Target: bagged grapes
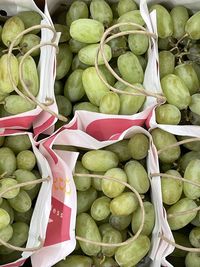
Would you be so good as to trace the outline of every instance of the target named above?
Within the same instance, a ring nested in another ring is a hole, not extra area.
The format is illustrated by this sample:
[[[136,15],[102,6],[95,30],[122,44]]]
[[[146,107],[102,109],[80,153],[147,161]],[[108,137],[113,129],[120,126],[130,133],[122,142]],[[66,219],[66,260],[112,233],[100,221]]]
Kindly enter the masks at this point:
[[[0,73],[1,77],[0,82],[0,127],[5,128],[29,129],[34,125],[36,134],[46,129],[54,122],[57,115],[57,107],[54,98],[54,92],[53,88],[54,78],[54,69],[56,48],[58,37],[54,29],[52,28],[51,23],[46,15],[40,11],[32,0],[24,1],[10,1],[1,1],[1,28],[0,69]],[[48,121],[41,113],[44,108],[51,115]]]
[[[167,3],[163,1],[150,1],[148,3],[151,14],[152,23],[154,26],[155,33],[158,32],[158,41],[157,45],[159,62],[159,73],[160,81],[154,81],[159,83],[156,88],[160,88],[159,91],[161,91],[166,99],[165,103],[157,106],[149,117],[147,123],[149,127],[154,128],[157,124],[166,125],[174,125],[177,129],[183,125],[191,125],[196,127],[200,125],[199,121],[199,95],[200,79],[199,72],[200,68],[199,53],[199,44],[200,34],[198,25],[200,20],[200,8],[199,1],[168,1]]]
[[[56,241],[42,254],[45,260],[41,262],[40,252],[33,255],[34,260],[38,260],[38,266],[49,266],[55,264],[56,267],[65,266],[94,266],[158,266],[159,259],[160,243],[159,233],[163,231],[166,222],[160,214],[163,210],[161,203],[161,193],[159,179],[149,179],[149,174],[157,172],[156,165],[155,148],[152,144],[151,135],[141,127],[133,126],[114,139],[102,142],[79,130],[64,129],[59,131],[40,143],[40,151],[47,159],[53,172],[55,171],[56,177],[66,177],[63,171],[68,172],[68,190],[65,196],[66,202],[71,209],[71,215],[65,221],[65,230],[59,229],[55,226],[52,232]],[[54,181],[53,196],[59,189],[59,179]],[[61,239],[61,232],[70,234],[66,239]],[[63,186],[67,183],[60,178]],[[60,236],[60,241],[56,236]]]
[[[0,183],[0,254],[0,266],[11,267],[17,267],[22,265],[30,256],[38,251],[43,247],[51,208],[51,199],[52,177],[50,168],[46,160],[36,147],[31,133],[8,129],[0,132],[0,174],[1,178]]]
[[[99,140],[107,140],[114,134],[121,133],[128,128],[134,125],[142,126],[155,105],[163,99],[162,95],[156,92],[152,92],[153,88],[157,86],[158,82],[157,64],[156,51],[156,35],[152,34],[153,30],[145,1],[144,0],[137,4],[133,1],[106,1],[102,0],[82,1],[67,1],[63,5],[63,1],[54,1],[48,0],[47,4],[56,30],[62,34],[59,43],[59,53],[57,57],[56,80],[54,86],[57,104],[60,113],[73,119],[73,123],[77,124],[78,128],[86,132]],[[58,128],[64,123],[58,122],[55,128]],[[64,126],[68,129],[68,124]]]

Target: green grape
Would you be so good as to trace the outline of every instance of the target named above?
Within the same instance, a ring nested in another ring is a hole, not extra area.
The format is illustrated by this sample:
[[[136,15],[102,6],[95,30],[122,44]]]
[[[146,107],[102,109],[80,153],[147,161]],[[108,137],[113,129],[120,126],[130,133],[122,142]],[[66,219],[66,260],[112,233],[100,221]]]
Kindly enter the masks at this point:
[[[77,194],[77,214],[79,214],[83,212],[87,212],[91,207],[92,203],[94,202],[97,197],[97,191],[93,188],[92,187],[85,191],[78,191]]]
[[[195,151],[199,151],[200,149],[200,141],[192,141],[194,142],[190,142],[183,144],[184,147],[190,150]],[[180,136],[178,137],[180,141],[187,139],[189,139],[192,137],[188,136]]]
[[[137,161],[133,160],[132,160],[128,162],[127,162],[124,168],[126,174],[128,179],[128,183],[134,188],[138,191],[138,193],[142,194],[146,193],[149,189],[150,185],[150,181],[149,180],[148,175],[145,169],[142,165],[142,164]]]
[[[199,184],[200,184],[200,159],[195,159],[190,161],[185,170],[184,177],[186,179],[189,181],[195,182]],[[183,187],[184,195],[190,199],[198,199],[200,196],[200,187],[198,186],[196,186],[186,182],[185,181]]]
[[[21,40],[19,45],[22,52],[24,54],[26,53],[34,47],[38,45],[39,45],[41,40],[39,36],[29,33],[31,34],[27,34],[23,36]],[[39,48],[35,50],[31,53],[31,56],[36,57],[34,56],[39,56],[40,54],[40,50]]]
[[[32,202],[29,196],[26,191],[22,190],[20,190],[19,194],[15,197],[11,199],[8,199],[8,201],[11,207],[15,210],[19,212],[25,212],[29,210],[31,208]]]
[[[102,182],[102,190],[105,195],[111,198],[117,197],[118,196],[124,191],[125,187],[126,186],[122,184],[112,180],[103,179]],[[104,175],[118,180],[123,182],[127,182],[127,178],[126,174],[122,169],[118,168],[111,168],[113,169],[109,169]]]
[[[136,95],[120,94],[120,115],[133,115],[137,113],[140,109],[144,103],[146,98],[144,95]],[[130,87],[126,87],[126,88],[122,90],[130,93],[137,94],[138,92],[138,90],[136,90]],[[139,88],[144,89],[142,85],[140,84],[132,84]]]
[[[172,178],[163,176],[161,179],[161,183],[162,197],[163,203],[170,205],[175,204],[181,197],[183,189],[183,184],[181,180],[176,180]],[[167,174],[179,177],[181,177],[180,173],[178,171],[174,170],[169,170],[165,173]]]
[[[25,98],[19,95],[9,95],[9,96],[5,98],[4,109],[9,113],[13,115],[19,114],[22,113],[27,112],[34,109],[36,106],[36,105]]]
[[[190,252],[188,252],[187,256],[186,254],[185,263],[185,267],[199,267],[200,265],[200,253]]]
[[[68,41],[70,40],[69,27],[65,25],[59,24],[54,24],[54,25],[56,32],[60,32],[61,34],[59,41],[59,43],[63,43]]]
[[[13,115],[11,114],[5,110],[3,105],[0,105],[0,116],[1,118],[9,116]]]
[[[137,239],[126,245],[122,246],[118,248],[115,254],[115,259],[119,265],[120,266],[133,266],[137,264],[142,259],[143,259],[150,249],[150,241],[148,237],[144,235],[139,235],[139,236]]]
[[[192,95],[198,91],[200,84],[198,78],[198,77],[195,70],[192,65],[193,64],[183,63],[185,64],[181,64],[177,66],[176,67],[174,73],[175,74],[184,82],[188,89],[191,95]]]
[[[1,193],[7,189],[18,184],[18,183],[15,179],[9,178],[2,178],[4,179],[0,179],[0,193]],[[8,199],[9,199],[13,198],[17,196],[20,190],[20,188],[15,188],[17,189],[13,189],[3,194],[3,198]]]
[[[120,231],[125,230],[129,225],[131,223],[132,215],[123,216],[119,216],[115,215],[112,214],[109,219],[109,222],[111,226]]]
[[[20,18],[19,16],[13,16],[6,20],[6,21],[3,27],[1,36],[2,42],[3,42],[5,46],[9,47],[9,46],[20,33],[25,30],[25,26],[23,22]],[[22,38],[22,36],[16,40],[16,41],[14,45],[17,46],[20,42]]]
[[[92,264],[93,262],[91,258],[86,256],[80,255],[70,255],[72,256],[67,256],[67,258],[59,262],[54,266],[56,267],[92,267]]]
[[[77,103],[79,104],[74,105],[73,109],[73,113],[75,113],[75,111],[79,110],[83,110],[93,112],[97,112],[97,113],[99,112],[99,108],[98,107],[94,105],[89,102],[80,102],[82,103]]]
[[[200,116],[200,110],[199,106],[200,102],[200,94],[193,94],[191,98],[191,102],[189,106],[190,110],[194,113]]]
[[[97,256],[98,257],[93,257],[93,263],[95,267],[117,267],[119,266],[113,258],[109,257],[105,257],[105,260],[103,257],[103,260]]]
[[[99,44],[90,44],[80,49],[78,53],[79,60],[83,63],[87,65],[95,65],[95,60],[97,53],[97,52],[99,48]],[[110,61],[112,57],[112,54],[111,49],[109,45],[105,44],[104,47],[104,51],[105,57],[107,61]],[[101,53],[99,53],[98,60],[98,65],[103,65],[104,63],[103,57]]]
[[[71,67],[72,71],[76,70],[77,69],[83,69],[84,70],[88,68],[88,65],[83,64],[80,60],[79,61],[78,55],[74,55],[76,56],[73,58]]]
[[[92,0],[90,5],[90,9],[91,17],[96,20],[99,21],[106,26],[110,25],[113,20],[113,15],[112,10],[108,3],[106,1],[102,0]]]
[[[42,18],[40,14],[38,12],[34,11],[23,11],[21,12],[20,12],[16,15],[22,20],[24,24],[26,29],[30,28],[31,27],[36,25],[40,25],[41,23]],[[36,34],[40,32],[40,29],[36,29],[32,31],[31,32],[31,33]]]
[[[154,129],[151,133],[152,134],[153,140],[156,147],[158,151],[166,148],[166,150],[160,153],[159,156],[160,161],[166,163],[172,163],[178,159],[180,155],[181,151],[180,150],[180,146],[172,147],[174,148],[168,148],[167,150],[167,147],[173,144],[177,143],[177,141],[174,135],[158,128]]]
[[[166,8],[161,5],[157,4],[158,5],[154,5],[150,8],[150,12],[154,10],[156,10],[157,25],[158,37],[162,38],[166,38],[170,36],[172,36],[173,32],[173,22],[171,17],[169,13]]]
[[[17,162],[17,167],[18,169],[22,169],[30,171],[34,168],[36,163],[36,159],[35,155],[32,151],[28,150],[24,150],[19,153],[18,154],[16,158]]]
[[[86,4],[82,1],[74,1],[76,2],[72,3],[67,13],[66,18],[66,22],[69,27],[74,21],[75,21],[82,18],[88,18],[89,14],[88,8]]]
[[[191,243],[193,247],[199,248],[200,246],[200,227],[197,227],[193,228],[190,232],[189,237],[190,243]]]
[[[0,57],[0,78],[1,76],[0,83],[0,93],[4,95],[10,93],[15,90],[14,89],[13,86],[9,78],[8,71],[8,62],[10,62],[11,75],[14,83],[17,87],[19,79],[18,61],[16,57],[12,54],[11,53],[10,61],[7,53]]]
[[[69,45],[72,52],[73,53],[78,53],[80,50],[81,49],[86,46],[87,46],[87,44],[80,42],[71,38],[69,41]]]
[[[71,73],[66,81],[64,88],[64,96],[68,98],[71,102],[75,102],[81,100],[81,98],[85,95],[85,91],[83,86],[82,79],[83,70],[79,69],[77,69]]]
[[[118,12],[119,16],[120,16],[130,11],[137,10],[138,8],[136,3],[132,0],[119,0],[118,5]]]
[[[0,136],[0,147],[2,147],[4,142],[5,138],[4,136]]]
[[[120,232],[114,229],[113,229],[109,231],[108,231],[103,235],[102,240],[103,243],[110,243],[108,244],[117,243],[121,243],[122,241],[122,237]],[[110,257],[114,256],[115,253],[117,249],[117,247],[102,247],[102,254],[108,257]]]
[[[12,223],[13,233],[13,234],[10,240],[9,239],[9,244],[20,247],[24,245],[28,239],[29,227],[26,223],[21,222],[17,222],[13,224]],[[2,246],[0,246],[0,254],[8,254],[12,252],[13,250],[9,248]]]
[[[128,146],[128,148],[133,159],[139,160],[143,159],[147,156],[149,148],[149,140],[147,136],[141,133],[139,133],[134,135],[133,136],[129,141]]]
[[[91,213],[90,211],[92,218],[96,221],[101,221],[107,218],[110,213],[110,201],[111,201],[108,197],[104,196],[103,197],[97,198],[93,203],[91,207]]]
[[[189,15],[187,9],[183,6],[176,6],[171,10],[170,14],[172,19],[173,25],[173,35],[172,35],[174,38],[179,39],[184,36],[185,32],[185,27],[186,23],[189,18]]]
[[[56,80],[54,84],[54,91],[55,95],[63,95],[64,87],[64,86],[62,82],[63,81],[57,80],[59,81]]]
[[[144,75],[144,73],[139,61],[136,55],[135,55],[131,52],[127,52],[124,54],[119,56],[117,62],[118,68],[121,75],[123,79],[132,84],[137,83],[143,83]]]
[[[8,224],[7,226],[1,229],[0,230],[0,239],[4,241],[5,242],[7,242],[11,239],[13,234],[13,230],[12,226]]]
[[[85,168],[91,171],[99,172],[100,171],[105,172],[110,169],[113,168],[117,167],[119,160],[116,154],[110,151],[104,150],[92,150],[94,151],[89,151],[84,154],[82,158],[82,163]]]
[[[16,154],[24,150],[27,150],[31,148],[32,146],[31,142],[28,135],[24,134],[25,135],[21,135],[9,136],[5,137],[4,147],[5,146],[9,148]]]
[[[181,119],[181,113],[179,109],[175,106],[170,104],[164,104],[160,106],[159,106],[155,109],[156,117],[156,119],[157,123],[161,124],[178,125],[180,123]]]
[[[179,169],[184,173],[186,168],[190,162],[191,161],[195,159],[199,159],[200,161],[200,152],[198,151],[191,151],[186,153],[180,158],[179,165]]]
[[[26,191],[26,192],[29,196],[31,200],[34,200],[37,196],[41,186],[41,184],[36,184],[35,187],[30,190]]]
[[[120,98],[117,93],[112,92],[108,92],[108,93],[104,95],[100,102],[100,104],[99,109],[101,113],[108,114],[118,114],[120,109]]]
[[[161,83],[162,89],[166,98],[168,103],[174,105],[181,110],[187,108],[191,101],[189,90],[182,80],[176,75],[173,74],[169,74],[162,78]]]
[[[106,232],[108,232],[114,230],[114,228],[108,223],[103,223],[105,224],[101,224],[99,227],[99,231],[102,237],[103,236],[104,236]]]
[[[118,157],[120,162],[123,162],[129,160],[131,157],[130,150],[129,152],[128,146],[129,140],[120,140],[122,141],[118,141],[118,142],[113,144],[106,147],[106,151],[107,150],[114,152]]]
[[[5,176],[9,176],[10,175],[15,171],[16,167],[16,159],[14,154],[12,150],[8,147],[1,147],[0,150],[0,174],[4,174],[5,172]],[[6,136],[4,144],[6,146]]]
[[[16,179],[18,183],[23,183],[33,181],[37,179],[37,177],[30,171],[23,169],[17,169],[13,174]],[[34,188],[35,186],[35,184],[31,185],[27,185],[22,187],[22,189],[26,190],[30,190]]]
[[[173,74],[175,67],[175,56],[169,51],[162,51],[160,52],[159,53],[159,66],[160,78],[162,78],[167,75],[169,74]]]
[[[130,22],[133,23],[141,25],[139,26],[144,26],[145,23],[141,15],[139,10],[132,10],[134,11],[130,11],[123,14],[118,18],[118,23]],[[136,30],[139,28],[136,26],[132,26],[132,25],[130,26],[121,26],[119,27],[120,31],[125,31]]]
[[[198,114],[194,113],[191,111],[189,113],[189,120],[192,125],[198,125],[199,127],[200,123],[200,116]]]
[[[14,218],[15,222],[23,222],[29,225],[32,217],[33,212],[33,208],[30,209],[26,212],[20,212],[14,211]]]
[[[68,98],[62,95],[56,95],[56,101],[58,108],[59,113],[66,117],[70,115],[72,111],[72,105]]]
[[[127,216],[129,215],[137,209],[138,205],[138,200],[135,195],[134,193],[130,192],[125,192],[121,194],[113,199],[110,204],[110,210],[113,215],[122,216]]]
[[[82,161],[77,161],[76,164],[75,169],[75,173],[79,173],[86,174],[86,176],[82,177],[75,176],[73,177],[76,187],[77,190],[82,191],[88,190],[91,186],[91,177],[89,175],[89,171],[85,168],[83,166],[81,162]]]
[[[190,247],[191,247],[191,244],[190,244],[188,236],[185,235],[185,234],[175,231],[172,232],[172,233],[176,243],[183,246]],[[179,257],[185,257],[187,253],[186,251],[176,248],[175,249],[172,253],[171,256],[177,257],[181,258]]]
[[[1,204],[0,203],[0,208],[6,210],[10,217],[10,224],[12,224],[14,220],[14,212],[12,208],[9,204],[7,200],[3,199],[1,200],[3,200]]]
[[[170,45],[169,38],[159,38],[158,41],[158,46],[159,50],[169,50],[170,49]]]
[[[104,27],[102,23],[96,20],[90,19],[78,19],[71,24],[70,29],[70,33],[72,38],[80,42],[91,44],[94,43],[98,43],[101,39],[102,36],[104,32]]]
[[[99,69],[104,76],[105,76],[106,80],[107,81],[109,85],[113,86],[115,83],[115,78],[105,66],[106,65],[101,65],[100,64]]]
[[[102,179],[100,178],[93,178],[92,181],[92,186],[95,190],[100,191],[102,191]],[[95,174],[104,175],[104,172],[96,172],[92,173]]]
[[[128,44],[130,49],[134,54],[138,56],[139,55],[143,55],[148,50],[149,44],[149,40],[148,36],[139,34],[130,34],[128,37]]]
[[[117,81],[114,85],[115,88],[121,90],[123,90],[128,87],[123,83],[119,81]]]
[[[111,48],[112,52],[112,56],[113,58],[117,57],[121,56],[120,55],[125,53],[127,49],[127,39],[123,36],[121,37],[120,37],[113,39],[108,42],[108,44]]]
[[[153,204],[150,202],[145,201],[143,204],[144,205],[145,215],[144,225],[142,230],[141,234],[148,236],[152,233],[154,227],[155,221],[155,213]],[[136,234],[136,233],[141,225],[142,218],[142,214],[141,207],[138,207],[136,211],[133,212],[132,220],[131,225],[133,233]]]
[[[200,68],[199,64],[195,63],[197,62],[192,62],[193,67],[195,70],[199,80],[200,82]],[[189,59],[189,54],[188,57]],[[190,54],[190,56],[191,56],[191,55]],[[198,57],[198,56],[197,55],[197,57]]]
[[[0,101],[3,102],[3,101],[8,95],[9,94],[5,94],[1,93],[3,94],[0,93]]]
[[[182,215],[176,215],[178,216],[168,218],[168,222],[171,229],[172,230],[176,230],[180,229],[184,227],[188,224],[196,217],[197,211],[193,211],[189,213]],[[177,202],[173,205],[167,210],[167,214],[175,214],[179,212],[182,212],[193,209],[193,208],[197,208],[197,204],[194,201],[187,198],[183,198]]]
[[[76,233],[77,235],[87,239],[99,242],[101,242],[101,236],[98,228],[95,222],[92,218],[91,216],[86,213],[82,213],[78,215],[76,221]],[[91,256],[95,256],[100,252],[101,248],[99,245],[96,245],[88,243],[84,241],[79,241],[80,246],[82,250],[86,255]]]
[[[197,12],[187,20],[185,27],[185,31],[189,36],[190,39],[195,40],[199,40],[200,38],[199,24],[200,22],[200,11]]]
[[[65,77],[69,71],[72,63],[73,56],[69,46],[66,44],[64,43],[59,45],[59,53],[57,55],[56,75],[56,80],[59,80]]]
[[[10,217],[7,211],[2,208],[0,208],[0,230],[4,228],[9,225],[10,221]]]
[[[192,225],[200,227],[200,222],[199,217],[200,219],[199,213],[199,211],[196,216],[191,222]]]
[[[140,64],[142,67],[144,72],[145,72],[147,64],[147,61],[144,56],[139,56],[141,55],[137,56],[138,60],[139,60]]]
[[[85,70],[84,71],[82,77],[83,86],[86,94],[91,103],[97,106],[101,105],[100,104],[100,102],[104,95],[109,92],[109,90],[99,77],[95,68],[96,67],[90,67]]]

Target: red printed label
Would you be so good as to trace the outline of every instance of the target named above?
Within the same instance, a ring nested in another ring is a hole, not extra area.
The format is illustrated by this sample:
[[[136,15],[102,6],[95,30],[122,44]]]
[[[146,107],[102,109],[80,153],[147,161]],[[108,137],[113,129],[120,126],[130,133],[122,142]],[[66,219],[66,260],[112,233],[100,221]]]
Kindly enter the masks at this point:
[[[43,245],[48,246],[52,245],[66,241],[70,239],[70,228],[71,212],[71,208],[68,207],[58,200],[54,198],[52,198],[52,206],[48,225],[47,230],[45,244]]]

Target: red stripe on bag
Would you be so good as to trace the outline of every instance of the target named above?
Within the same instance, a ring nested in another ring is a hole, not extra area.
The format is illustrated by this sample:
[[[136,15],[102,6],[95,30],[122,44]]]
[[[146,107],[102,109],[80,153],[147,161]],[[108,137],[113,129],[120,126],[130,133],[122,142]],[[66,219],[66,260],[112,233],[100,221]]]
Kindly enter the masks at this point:
[[[37,115],[32,116],[18,117],[12,118],[14,117],[10,118],[2,119],[1,117],[0,122],[0,128],[2,128],[15,127],[19,129],[19,128],[23,128],[27,129],[31,127],[32,127],[33,121],[36,119]]]

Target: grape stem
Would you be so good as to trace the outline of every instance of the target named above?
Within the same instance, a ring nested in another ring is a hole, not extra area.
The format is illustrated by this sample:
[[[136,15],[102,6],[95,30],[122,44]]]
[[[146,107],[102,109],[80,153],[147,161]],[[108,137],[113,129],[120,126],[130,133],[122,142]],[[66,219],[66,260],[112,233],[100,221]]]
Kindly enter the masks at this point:
[[[121,78],[112,68],[109,64],[106,58],[104,51],[104,45],[111,40],[116,38],[130,34],[138,34],[145,35],[149,37],[157,38],[157,37],[154,33],[148,32],[145,28],[138,24],[127,22],[123,22],[125,23],[120,23],[113,26],[107,29],[104,33],[101,39],[99,48],[96,55],[95,60],[95,67],[98,75],[101,80],[110,90],[120,94],[133,95],[139,96],[142,95],[154,97],[158,99],[161,103],[165,103],[166,99],[162,94],[156,94],[141,88],[137,86],[133,85],[126,81]],[[117,89],[109,84],[100,72],[98,64],[98,59],[100,52],[102,56],[106,67],[110,72],[117,80],[130,87],[139,92],[137,93],[132,93]],[[111,32],[113,30],[124,25],[134,26],[138,28],[138,30],[133,30],[121,32],[112,35],[107,38],[107,37]]]
[[[48,45],[53,46],[57,49],[59,48],[55,42],[57,34],[54,28],[48,25],[37,25],[29,28],[23,31],[17,35],[10,45],[8,51],[8,59],[7,63],[8,69],[8,73],[10,81],[11,82],[14,89],[18,94],[19,95],[27,100],[32,103],[36,104],[41,107],[41,108],[60,120],[66,122],[69,120],[61,114],[57,114],[49,108],[48,109],[48,105],[50,105],[55,101],[52,99],[47,99],[47,103],[45,104],[41,103],[30,91],[26,85],[23,79],[23,64],[25,59],[34,51],[40,48]],[[17,87],[11,73],[11,57],[14,46],[17,40],[22,36],[36,29],[42,29],[45,28],[51,30],[54,34],[52,39],[51,42],[45,42],[35,46],[26,53],[22,58],[19,65],[19,78],[24,90],[25,90],[28,95],[29,96],[27,96],[20,91]]]
[[[193,252],[199,253],[200,252],[200,248],[196,248],[186,247],[178,244],[169,239],[160,233],[159,232],[159,237],[164,240],[164,241],[177,248],[184,251]]]
[[[166,150],[176,147],[180,145],[192,142],[199,141],[200,141],[200,138],[196,137],[192,138],[190,138],[177,142],[167,146],[168,147],[165,147],[157,151],[158,155],[159,155]]]
[[[10,187],[6,189],[0,193],[0,198],[2,198],[4,194],[10,191],[15,189],[20,188],[27,185],[35,185],[41,183],[50,181],[51,178],[48,176],[49,177],[39,179],[32,181],[31,181],[20,183],[16,185]],[[44,241],[39,237],[40,245],[36,247],[30,248],[25,248],[14,246],[6,242],[1,239],[0,240],[0,244],[3,245],[8,248],[13,250],[25,252],[24,251],[28,252],[29,250],[30,252],[39,250],[44,245]]]
[[[76,236],[76,239],[80,241],[85,242],[92,244],[101,246],[106,247],[119,247],[130,244],[131,243],[138,238],[142,231],[144,226],[145,216],[145,212],[143,203],[139,193],[138,193],[136,189],[135,189],[127,183],[122,181],[117,180],[117,179],[110,176],[106,176],[100,175],[90,174],[90,177],[93,178],[97,178],[109,180],[117,182],[129,188],[136,196],[138,200],[141,210],[142,214],[141,223],[139,228],[135,235],[129,239],[123,242],[119,243],[108,243],[98,242],[91,240],[78,236]],[[85,177],[85,174],[78,173],[74,173],[74,176],[81,177]]]
[[[154,173],[149,176],[154,177],[155,177],[159,176],[173,179],[188,183],[194,186],[200,187],[200,183],[197,183],[188,179],[186,179],[182,177],[172,175],[164,173]],[[199,211],[200,210],[200,206],[198,207],[184,211],[175,213],[168,214],[167,217],[170,218],[171,218],[183,215],[189,214],[195,211]]]

